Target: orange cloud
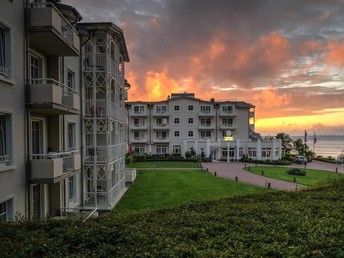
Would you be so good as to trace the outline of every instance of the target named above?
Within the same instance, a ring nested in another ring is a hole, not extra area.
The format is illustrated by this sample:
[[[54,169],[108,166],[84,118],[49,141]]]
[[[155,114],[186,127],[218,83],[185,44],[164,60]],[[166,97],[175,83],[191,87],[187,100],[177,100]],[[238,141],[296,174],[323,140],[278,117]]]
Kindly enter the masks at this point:
[[[267,108],[272,108],[281,107],[291,102],[291,97],[289,94],[285,94],[279,95],[278,90],[274,88],[270,87],[268,87],[260,92],[260,93],[255,94],[253,98],[254,100],[257,104],[257,106]]]
[[[332,41],[329,41],[328,44],[329,53],[326,60],[328,64],[332,65],[336,65],[343,66],[344,64],[344,43],[336,43]]]

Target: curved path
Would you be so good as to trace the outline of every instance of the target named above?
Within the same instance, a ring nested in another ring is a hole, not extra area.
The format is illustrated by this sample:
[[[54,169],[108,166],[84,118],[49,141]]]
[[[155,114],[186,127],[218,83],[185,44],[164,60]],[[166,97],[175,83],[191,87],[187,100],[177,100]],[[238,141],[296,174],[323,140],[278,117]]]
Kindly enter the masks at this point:
[[[247,171],[243,169],[245,163],[239,162],[229,162],[231,163],[223,162],[213,162],[211,163],[202,163],[203,168],[207,168],[210,173],[215,174],[220,177],[233,180],[239,180],[237,181],[254,185],[266,187],[270,187],[274,189],[282,190],[291,191],[303,188],[305,186],[300,184],[264,177]]]

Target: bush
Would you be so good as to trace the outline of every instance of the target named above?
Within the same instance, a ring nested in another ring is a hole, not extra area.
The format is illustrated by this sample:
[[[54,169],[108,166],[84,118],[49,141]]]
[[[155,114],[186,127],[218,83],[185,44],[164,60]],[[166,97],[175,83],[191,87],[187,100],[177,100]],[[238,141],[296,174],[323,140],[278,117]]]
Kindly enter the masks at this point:
[[[306,171],[298,169],[299,168],[294,168],[289,170],[286,172],[290,175],[295,175],[306,176]]]

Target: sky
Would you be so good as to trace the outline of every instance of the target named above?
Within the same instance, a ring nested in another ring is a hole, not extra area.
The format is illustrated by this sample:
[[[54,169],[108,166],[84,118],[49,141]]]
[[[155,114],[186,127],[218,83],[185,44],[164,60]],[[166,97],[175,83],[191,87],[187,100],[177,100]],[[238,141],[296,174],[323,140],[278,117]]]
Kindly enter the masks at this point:
[[[197,98],[221,100],[242,100],[255,105],[256,131],[264,135],[275,135],[279,132],[285,132],[291,135],[303,135],[305,129],[310,134],[344,134],[344,0],[178,0],[62,0],[64,4],[69,4],[77,8],[83,18],[83,22],[112,22],[123,29],[129,53],[130,61],[126,66],[126,77],[132,87],[129,91],[129,101],[141,100],[146,101],[165,100],[171,92],[194,92]]]

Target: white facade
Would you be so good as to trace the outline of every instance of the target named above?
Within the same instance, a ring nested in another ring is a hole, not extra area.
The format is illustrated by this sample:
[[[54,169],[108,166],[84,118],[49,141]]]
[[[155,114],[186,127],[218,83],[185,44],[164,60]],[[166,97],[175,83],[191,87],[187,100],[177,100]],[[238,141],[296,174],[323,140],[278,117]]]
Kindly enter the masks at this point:
[[[127,149],[127,119],[125,115],[124,98],[127,94],[128,84],[124,78],[124,63],[129,61],[127,50],[122,30],[111,23],[80,24],[81,17],[75,8],[59,3],[60,1],[23,0],[17,1],[4,0],[0,2],[0,220],[14,220],[16,215],[37,219],[58,215],[62,212],[77,209],[112,209],[125,190],[124,160]],[[91,176],[89,172],[90,168],[100,173]],[[106,200],[103,206],[97,204],[97,199]],[[100,118],[96,112],[101,109],[103,113]],[[99,160],[101,149],[103,153],[103,159]],[[94,113],[89,113],[92,104]]]
[[[203,155],[207,157],[212,157],[213,160],[238,160],[245,156],[252,159],[265,160],[276,160],[281,158],[281,144],[279,140],[261,141],[259,134],[254,132],[254,105],[240,101],[216,101],[213,99],[206,101],[195,98],[193,93],[182,93],[180,94],[173,94],[167,100],[155,102],[128,102],[127,104],[129,123],[129,142],[134,152],[140,154],[146,153],[150,155],[161,155],[184,156],[186,152],[195,151],[197,155]],[[229,136],[234,138],[225,138]]]

